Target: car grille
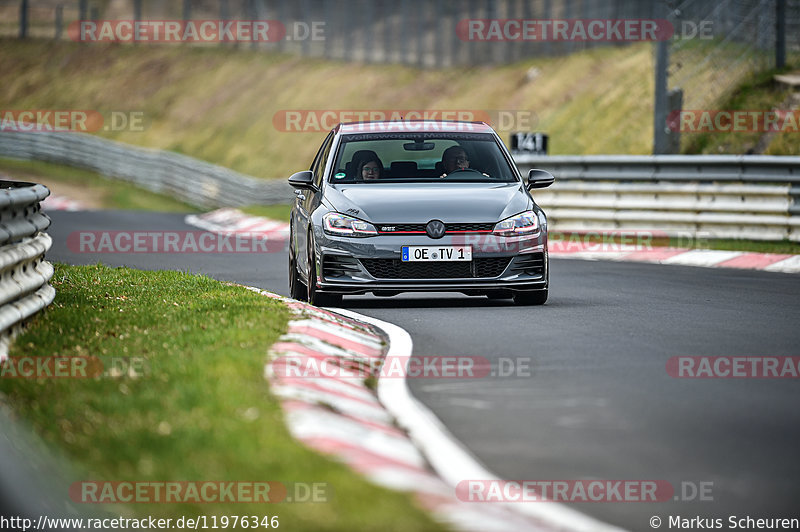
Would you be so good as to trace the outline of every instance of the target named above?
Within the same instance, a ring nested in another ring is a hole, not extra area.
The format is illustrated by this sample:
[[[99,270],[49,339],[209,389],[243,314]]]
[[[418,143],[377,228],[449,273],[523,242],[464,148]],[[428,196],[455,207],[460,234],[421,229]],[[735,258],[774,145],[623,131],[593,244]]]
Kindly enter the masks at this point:
[[[544,273],[544,253],[530,253],[520,255],[515,258],[512,264],[510,273],[515,274],[524,274],[534,276],[542,276]]]
[[[495,225],[494,223],[455,223],[451,224],[446,224],[446,232],[463,232],[486,231],[492,231]]]
[[[495,258],[478,258],[471,261],[410,262],[404,262],[398,259],[360,259],[362,264],[373,277],[380,279],[438,279],[461,278],[493,278],[501,275],[510,261],[511,257],[499,257]]]
[[[426,230],[426,224],[375,224],[380,234],[424,233]],[[492,231],[495,225],[494,223],[451,223],[445,225],[446,233],[459,232],[483,232]],[[381,229],[385,227],[394,227],[394,231],[386,231]]]

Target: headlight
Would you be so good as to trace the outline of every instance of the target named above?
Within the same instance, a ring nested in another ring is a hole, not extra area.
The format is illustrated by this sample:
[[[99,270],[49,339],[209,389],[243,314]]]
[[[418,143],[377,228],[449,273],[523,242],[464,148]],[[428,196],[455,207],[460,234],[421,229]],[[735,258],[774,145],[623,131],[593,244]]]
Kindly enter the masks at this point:
[[[512,236],[533,234],[539,232],[539,226],[536,214],[532,211],[526,211],[501,221],[496,224],[492,234],[503,236]]]
[[[372,224],[356,218],[338,213],[331,212],[323,215],[323,227],[325,232],[332,235],[356,237],[364,237],[378,235],[377,231]]]

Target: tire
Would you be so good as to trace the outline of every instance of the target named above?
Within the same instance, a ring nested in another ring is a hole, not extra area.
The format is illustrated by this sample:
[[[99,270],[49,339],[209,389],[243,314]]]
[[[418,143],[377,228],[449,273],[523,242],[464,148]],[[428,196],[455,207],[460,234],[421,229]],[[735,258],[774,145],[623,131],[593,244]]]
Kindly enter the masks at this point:
[[[342,296],[338,294],[331,294],[319,292],[316,287],[317,278],[316,273],[316,263],[314,251],[313,239],[310,232],[308,240],[308,254],[307,291],[307,301],[311,304],[318,307],[329,306],[340,306],[342,301]]]
[[[518,305],[530,306],[535,305],[544,305],[548,298],[548,289],[544,289],[542,290],[519,292],[515,292],[513,296],[514,303]]]
[[[296,260],[292,251],[292,246],[290,241],[289,254],[289,290],[291,298],[303,301],[307,300],[307,291],[305,286],[300,279],[299,273],[297,269]]]

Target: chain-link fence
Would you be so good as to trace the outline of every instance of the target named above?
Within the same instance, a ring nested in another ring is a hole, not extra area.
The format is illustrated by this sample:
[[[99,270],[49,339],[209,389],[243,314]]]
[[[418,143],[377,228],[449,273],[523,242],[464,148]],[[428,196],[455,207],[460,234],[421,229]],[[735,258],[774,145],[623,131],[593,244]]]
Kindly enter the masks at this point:
[[[670,0],[667,4],[670,10],[669,19],[678,32],[688,37],[670,41],[668,74],[669,88],[683,90],[683,109],[708,109],[725,97],[747,77],[755,72],[775,67],[779,5],[783,1],[785,8],[784,14],[786,55],[788,64],[796,63],[800,57],[800,0]]]
[[[680,149],[680,133],[685,117],[727,116],[718,109],[743,82],[759,71],[800,64],[800,0],[667,0],[660,5],[659,15],[666,17],[674,29],[674,38],[654,46],[655,89],[654,138],[653,153],[677,153]]]
[[[584,111],[587,120],[602,121],[604,116],[618,117],[603,128],[607,136],[620,138],[620,146],[635,146],[644,128],[663,122],[671,109],[715,109],[742,81],[756,72],[773,67],[784,48],[786,65],[800,65],[800,0],[286,0],[0,0],[0,35],[74,40],[78,20],[119,21],[195,21],[268,20],[282,31],[261,42],[204,42],[202,46],[233,46],[349,61],[405,64],[425,68],[511,63],[538,58],[557,57],[583,50],[607,47],[628,47],[627,72],[618,72],[614,85],[591,97],[591,113]],[[637,53],[643,49],[639,39],[592,38],[546,38],[541,30],[529,39],[517,32],[509,37],[504,21],[584,21],[621,21],[668,20],[669,34],[659,34],[652,58]],[[678,152],[678,136],[655,128],[654,153]],[[580,120],[560,106],[552,113],[542,112],[542,128],[558,129],[563,122]],[[575,75],[588,84],[596,83],[599,62],[589,58]],[[619,113],[603,112],[610,105],[624,108],[625,124],[619,123]],[[468,30],[472,22],[485,29],[476,36]],[[491,21],[499,22],[500,34],[487,31]],[[534,67],[527,71],[527,81],[535,79],[540,71]],[[592,146],[577,146],[575,152],[594,153]],[[656,118],[649,110],[655,92]]]
[[[626,44],[612,40],[536,39],[516,38],[487,39],[471,37],[466,30],[468,21],[515,20],[555,20],[578,19],[588,20],[651,19],[657,9],[656,3],[642,0],[260,0],[116,0],[0,0],[0,34],[63,39],[70,39],[69,25],[79,20],[268,20],[280,22],[286,33],[273,42],[247,43],[248,47],[344,60],[399,63],[425,67],[507,63],[533,57],[561,55],[587,48]]]

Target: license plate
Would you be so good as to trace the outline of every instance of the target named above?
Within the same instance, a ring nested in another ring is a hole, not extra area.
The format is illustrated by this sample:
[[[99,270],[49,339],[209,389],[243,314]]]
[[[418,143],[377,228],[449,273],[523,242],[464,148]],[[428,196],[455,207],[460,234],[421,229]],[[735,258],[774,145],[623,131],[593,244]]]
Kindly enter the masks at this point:
[[[402,262],[427,261],[472,261],[472,246],[401,246]]]

